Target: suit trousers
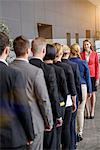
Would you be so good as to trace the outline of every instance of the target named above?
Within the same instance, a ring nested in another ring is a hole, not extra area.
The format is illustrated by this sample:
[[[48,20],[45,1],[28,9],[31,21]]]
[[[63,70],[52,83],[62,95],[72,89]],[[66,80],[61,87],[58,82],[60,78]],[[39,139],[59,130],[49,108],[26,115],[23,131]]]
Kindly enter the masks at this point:
[[[72,150],[76,149],[76,144],[77,140],[76,136],[77,138],[76,131],[76,119],[78,107],[78,97],[76,97],[76,107],[77,105],[76,111],[72,113],[71,122],[70,131],[71,137],[70,150]]]
[[[10,147],[12,148],[0,148],[0,150],[28,150],[26,145],[24,146],[22,146],[14,148]]]
[[[43,140],[44,132],[40,132],[42,133],[38,133],[35,137],[32,145],[31,145],[26,149],[29,150],[43,150]]]
[[[82,96],[82,103],[79,105],[77,113],[77,133],[81,135],[82,135],[83,131],[84,121],[84,114],[85,106],[87,98],[87,88],[86,84],[81,84]]]
[[[62,148],[64,150],[69,150],[70,146],[70,127],[71,123],[72,111],[72,106],[67,106],[69,107],[66,107],[65,111],[64,122],[63,120],[62,130],[62,134],[61,138]]]
[[[61,136],[62,130],[62,126],[57,128],[56,127],[57,135],[57,141],[56,150],[60,150],[61,142]]]
[[[76,140],[77,142],[76,137],[76,120],[77,110],[73,113],[72,114],[71,120],[70,131],[71,139],[70,146],[70,150],[75,150],[76,148]]]
[[[57,142],[56,147],[57,145],[56,150],[60,150],[61,142],[61,137],[62,129],[62,125],[61,127],[57,127],[56,130],[57,138]],[[61,108],[61,112],[63,120],[64,120],[65,110],[65,106],[62,106]]]
[[[56,150],[57,140],[56,141],[57,136],[56,131],[56,127],[55,124],[52,130],[52,131],[45,132],[44,135],[43,149],[46,150]]]

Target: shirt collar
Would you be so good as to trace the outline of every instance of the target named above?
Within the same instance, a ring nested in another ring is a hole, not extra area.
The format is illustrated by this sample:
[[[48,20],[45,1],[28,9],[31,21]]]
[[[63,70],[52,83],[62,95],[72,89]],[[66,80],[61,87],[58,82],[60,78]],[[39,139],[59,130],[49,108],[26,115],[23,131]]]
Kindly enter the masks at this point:
[[[5,60],[0,58],[0,61],[7,65],[8,67],[8,64]]]
[[[33,58],[40,59],[43,63],[43,59],[39,57],[35,56],[31,57]]]
[[[19,60],[29,62],[27,59],[21,58],[17,58],[14,60]]]

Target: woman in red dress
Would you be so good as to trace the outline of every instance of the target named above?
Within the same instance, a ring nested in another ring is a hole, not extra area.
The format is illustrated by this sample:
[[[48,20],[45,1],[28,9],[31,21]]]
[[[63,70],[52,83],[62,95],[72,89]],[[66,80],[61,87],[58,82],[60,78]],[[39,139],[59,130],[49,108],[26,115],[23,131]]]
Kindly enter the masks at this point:
[[[96,96],[97,86],[99,83],[99,60],[97,52],[96,52],[93,50],[91,42],[89,40],[85,40],[84,42],[83,40],[83,52],[81,52],[81,57],[82,59],[87,61],[90,72],[91,81],[92,85],[92,94],[91,98],[87,100],[86,106],[87,114],[87,118],[93,119],[94,117],[95,104],[96,100]],[[90,107],[89,105],[90,103]]]

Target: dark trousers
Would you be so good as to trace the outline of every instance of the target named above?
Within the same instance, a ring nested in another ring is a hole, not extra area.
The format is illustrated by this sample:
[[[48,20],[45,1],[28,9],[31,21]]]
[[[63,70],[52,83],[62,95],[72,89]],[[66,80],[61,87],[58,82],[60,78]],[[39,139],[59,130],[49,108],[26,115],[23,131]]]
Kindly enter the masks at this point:
[[[9,148],[0,148],[0,150],[27,150],[27,146],[19,146],[21,147],[11,148],[13,147]]]
[[[70,126],[72,114],[72,106],[68,106],[70,107],[66,107],[65,112],[65,114],[62,128],[62,134],[61,138],[62,148],[64,150],[69,150],[70,146]]]
[[[76,132],[76,119],[78,107],[78,97],[76,97],[76,104],[77,108],[75,112],[73,113],[72,114],[71,122],[70,131],[71,138],[70,145],[70,150],[75,150],[76,148],[77,137]]]
[[[63,126],[56,128],[57,133],[56,131],[57,135],[57,145],[56,150],[60,150],[61,140],[62,127]],[[65,106],[62,106],[61,108],[61,112],[63,120],[64,120],[65,110]]]
[[[56,146],[57,144],[56,150],[60,150],[61,140],[62,127],[58,127],[57,129],[56,127],[57,133],[57,143]]]
[[[56,129],[55,124],[52,130],[53,131],[47,132],[46,133],[45,131],[44,136],[43,149],[46,150],[56,150],[56,142],[57,144],[56,137],[57,137],[56,133]]]
[[[73,112],[75,113],[72,113],[71,123],[70,130],[71,139],[70,144],[70,150],[75,150],[76,144],[76,119],[77,111]]]

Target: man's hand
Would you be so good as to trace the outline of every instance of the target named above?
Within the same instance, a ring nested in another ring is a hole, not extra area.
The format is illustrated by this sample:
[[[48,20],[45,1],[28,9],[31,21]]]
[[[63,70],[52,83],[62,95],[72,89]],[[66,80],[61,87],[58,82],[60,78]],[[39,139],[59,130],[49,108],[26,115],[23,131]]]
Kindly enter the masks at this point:
[[[46,126],[45,129],[46,132],[48,132],[52,130],[53,126]]]
[[[80,105],[83,101],[82,96],[80,94],[78,97],[78,105]]]
[[[90,99],[92,95],[93,94],[89,93],[87,95],[87,99]]]
[[[63,123],[62,117],[58,118],[57,117],[56,123],[56,127],[61,127]]]
[[[72,108],[72,112],[73,114],[76,110],[76,103],[73,103]]]
[[[27,145],[31,145],[33,142],[34,141],[29,141],[28,140]]]
[[[72,98],[72,104],[73,102],[72,108],[72,112],[75,112],[76,110],[76,94],[75,96],[71,96]]]

